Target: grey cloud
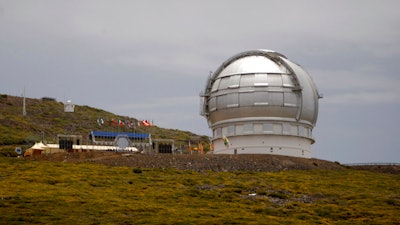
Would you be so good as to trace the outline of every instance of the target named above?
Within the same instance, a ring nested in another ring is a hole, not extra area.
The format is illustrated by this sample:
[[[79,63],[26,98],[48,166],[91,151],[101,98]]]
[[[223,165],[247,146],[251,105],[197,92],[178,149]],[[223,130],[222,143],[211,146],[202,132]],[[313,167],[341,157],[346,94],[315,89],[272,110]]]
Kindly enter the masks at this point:
[[[368,128],[390,129],[390,133],[400,133],[399,128],[390,124],[399,124],[399,89],[398,64],[400,58],[400,17],[398,11],[399,1],[297,1],[292,2],[260,1],[167,1],[69,1],[63,0],[13,1],[0,1],[0,79],[0,92],[19,96],[25,86],[29,97],[51,96],[63,101],[70,99],[77,104],[90,105],[120,114],[153,120],[158,124],[203,134],[211,134],[204,119],[199,114],[199,92],[203,90],[209,71],[213,71],[225,60],[238,52],[263,48],[277,51],[303,66],[313,77],[319,89],[325,96],[320,103],[320,117],[314,132],[318,141],[314,147],[317,157],[347,162],[374,161],[378,157],[385,161],[400,161],[400,153],[389,149],[400,145],[398,138],[379,132],[367,132]],[[373,143],[373,139],[384,140],[386,149],[376,154],[377,144]],[[380,117],[381,125],[370,123]],[[345,146],[336,147],[338,141]],[[384,109],[384,113],[373,109]]]

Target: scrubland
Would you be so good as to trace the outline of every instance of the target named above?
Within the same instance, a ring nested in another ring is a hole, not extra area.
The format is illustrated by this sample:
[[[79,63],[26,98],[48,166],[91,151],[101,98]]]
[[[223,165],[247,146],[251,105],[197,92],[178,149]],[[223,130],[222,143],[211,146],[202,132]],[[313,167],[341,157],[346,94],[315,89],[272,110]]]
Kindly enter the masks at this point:
[[[95,161],[82,160],[70,161],[29,160],[10,157],[0,157],[0,224],[400,224],[400,175],[348,169],[326,169],[322,168],[281,170],[272,172],[238,171],[187,170],[167,167],[149,168],[126,165],[122,166],[99,163]]]

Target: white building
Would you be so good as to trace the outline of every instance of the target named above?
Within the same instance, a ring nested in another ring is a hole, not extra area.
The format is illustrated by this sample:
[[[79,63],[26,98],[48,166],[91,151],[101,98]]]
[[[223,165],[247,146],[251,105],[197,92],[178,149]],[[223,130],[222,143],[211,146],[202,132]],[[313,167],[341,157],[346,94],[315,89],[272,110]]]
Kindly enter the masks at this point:
[[[254,50],[237,54],[224,62],[209,78],[204,91],[201,95],[203,99],[202,114],[206,118],[213,133],[212,141],[214,146],[214,154],[275,154],[311,158],[311,146],[314,142],[312,135],[312,130],[316,123],[318,112],[318,100],[320,96],[312,79],[302,67],[290,61],[282,54],[267,50]]]
[[[73,104],[71,100],[69,100],[65,103],[64,108],[64,112],[74,112],[75,105]]]

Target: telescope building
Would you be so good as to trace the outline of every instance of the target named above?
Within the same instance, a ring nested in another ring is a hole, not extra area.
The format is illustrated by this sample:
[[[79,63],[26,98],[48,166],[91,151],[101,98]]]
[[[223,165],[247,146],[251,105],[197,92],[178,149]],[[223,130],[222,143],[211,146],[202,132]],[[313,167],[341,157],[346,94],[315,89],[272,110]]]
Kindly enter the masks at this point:
[[[316,124],[318,113],[318,101],[321,97],[312,79],[304,69],[281,54],[270,50],[253,50],[237,54],[227,60],[209,77],[204,91],[201,95],[202,99],[202,114],[207,120],[209,126],[212,130],[212,143],[214,147],[214,154],[273,154],[311,158],[311,146],[314,142],[312,131]]]

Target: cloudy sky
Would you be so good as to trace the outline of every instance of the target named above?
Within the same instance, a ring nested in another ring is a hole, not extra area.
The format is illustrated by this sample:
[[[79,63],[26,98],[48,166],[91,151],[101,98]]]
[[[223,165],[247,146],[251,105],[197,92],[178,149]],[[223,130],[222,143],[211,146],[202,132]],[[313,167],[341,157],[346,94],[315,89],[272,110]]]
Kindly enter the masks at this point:
[[[271,49],[286,55],[288,59],[301,65],[310,73],[324,98],[320,100],[319,119],[313,133],[317,141],[313,146],[313,157],[346,163],[375,162],[400,162],[400,73],[397,68],[400,63],[400,1],[269,1],[265,0],[255,1],[189,1],[181,0],[111,1],[95,0],[91,1],[71,0],[0,0],[0,93],[20,96],[25,87],[27,98],[53,97],[60,101],[72,100],[76,104],[96,107],[121,115],[151,120],[160,127],[185,130],[200,134],[211,135],[205,119],[199,115],[200,103],[199,93],[203,90],[210,71],[214,71],[224,61],[239,52],[256,49]]]

